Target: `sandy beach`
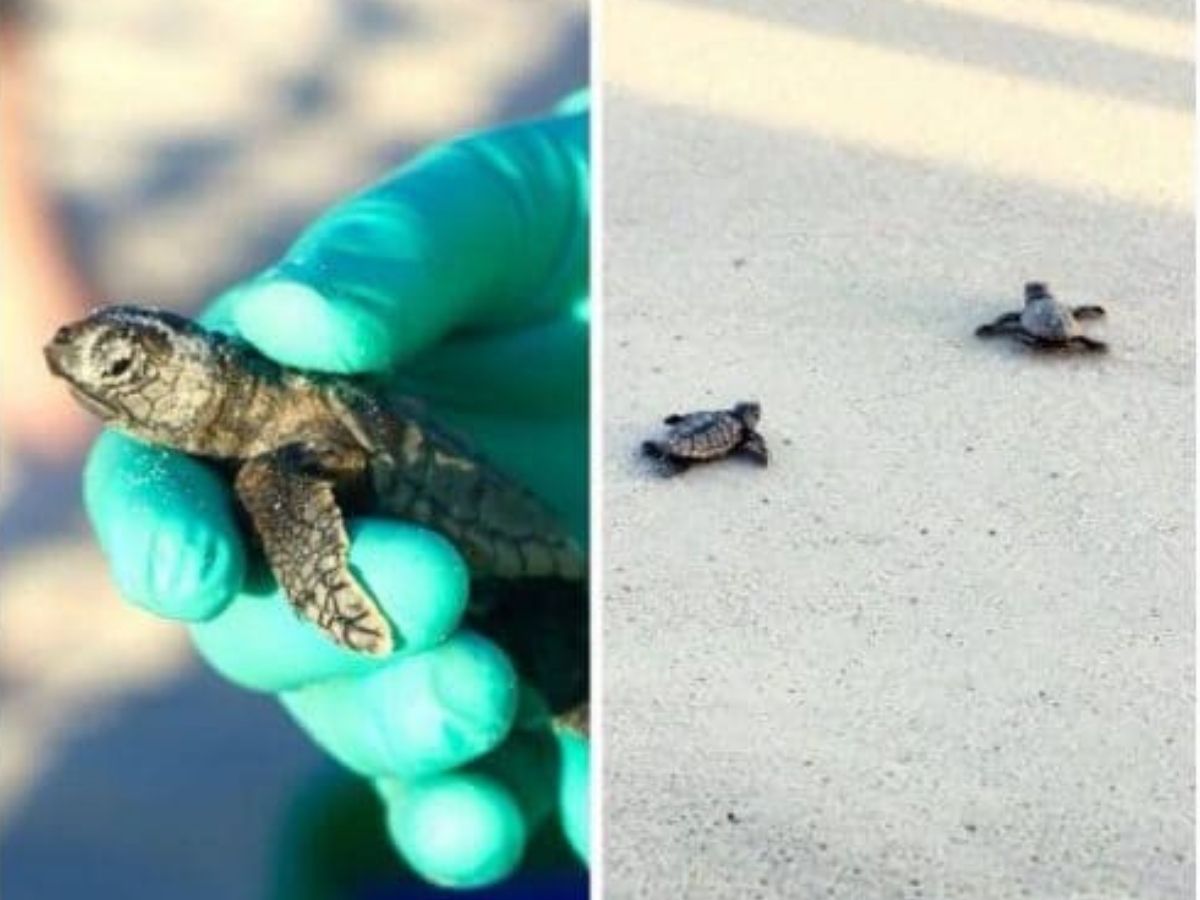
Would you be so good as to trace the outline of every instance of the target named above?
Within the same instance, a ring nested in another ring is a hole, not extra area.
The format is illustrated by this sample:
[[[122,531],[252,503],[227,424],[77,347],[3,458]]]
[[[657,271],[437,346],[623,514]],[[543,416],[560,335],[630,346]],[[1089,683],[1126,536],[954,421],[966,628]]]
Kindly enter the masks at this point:
[[[1062,4],[1076,19],[1003,21],[982,2],[955,13],[944,4],[742,3],[740,8],[614,1],[606,14],[605,679],[606,897],[1181,898],[1193,896],[1193,284],[1191,142],[1190,10],[1165,4]],[[773,460],[766,471],[735,461],[664,480],[635,452],[664,414],[758,399]],[[973,337],[975,326],[1019,305],[1024,280],[1045,280],[1067,302],[1105,304],[1110,315],[1089,332],[1112,343],[1107,357],[1047,356]],[[1135,48],[1104,31],[1103,11],[1133,15],[1146,40]]]

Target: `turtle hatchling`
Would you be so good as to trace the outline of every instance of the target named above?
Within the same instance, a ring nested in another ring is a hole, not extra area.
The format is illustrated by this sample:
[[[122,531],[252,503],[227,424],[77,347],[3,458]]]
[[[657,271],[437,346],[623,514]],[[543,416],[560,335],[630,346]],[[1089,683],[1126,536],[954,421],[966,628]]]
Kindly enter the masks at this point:
[[[717,460],[739,452],[766,466],[768,462],[768,452],[764,438],[755,430],[761,416],[761,406],[755,402],[740,402],[728,410],[705,411],[669,415],[662,422],[670,428],[665,440],[644,442],[642,446],[643,453],[666,464],[672,473],[685,471],[693,463]]]
[[[1049,291],[1045,282],[1028,282],[1024,286],[1025,305],[1022,310],[1003,314],[991,323],[980,326],[975,333],[980,337],[1007,336],[1038,349],[1054,349],[1077,348],[1093,352],[1107,351],[1107,344],[1082,334],[1079,323],[1083,320],[1099,318],[1105,315],[1104,307],[1094,305],[1070,307],[1058,301]]]
[[[393,398],[362,379],[305,372],[276,364],[244,341],[207,330],[182,316],[135,306],[110,306],[59,330],[44,352],[51,372],[65,380],[80,404],[110,425],[145,442],[220,461],[233,472],[235,494],[247,513],[271,570],[295,610],[339,645],[372,657],[389,654],[398,643],[391,624],[348,567],[348,542],[342,512],[380,512],[419,523],[445,535],[463,555],[474,577],[485,579],[557,578],[582,584],[586,571],[585,554],[554,513],[531,493],[492,466],[482,456],[422,416],[411,399]]]

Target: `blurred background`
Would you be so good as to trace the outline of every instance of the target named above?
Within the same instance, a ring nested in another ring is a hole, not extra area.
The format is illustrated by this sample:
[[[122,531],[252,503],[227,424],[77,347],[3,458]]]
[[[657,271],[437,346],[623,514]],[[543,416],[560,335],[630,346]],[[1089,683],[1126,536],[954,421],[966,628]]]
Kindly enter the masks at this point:
[[[205,0],[108,0],[104,4],[48,1],[3,6],[0,46],[0,441],[0,669],[4,751],[0,756],[0,893],[8,900],[75,897],[253,898],[289,894],[278,874],[294,847],[297,808],[350,808],[364,800],[342,782],[271,700],[227,687],[200,665],[181,630],[129,609],[117,599],[80,507],[80,469],[95,427],[44,370],[39,348],[59,324],[97,303],[131,299],[193,312],[222,288],[268,264],[315,214],[347,192],[378,177],[428,143],[465,131],[537,114],[588,80],[586,0],[418,0],[268,0],[236,4]]]

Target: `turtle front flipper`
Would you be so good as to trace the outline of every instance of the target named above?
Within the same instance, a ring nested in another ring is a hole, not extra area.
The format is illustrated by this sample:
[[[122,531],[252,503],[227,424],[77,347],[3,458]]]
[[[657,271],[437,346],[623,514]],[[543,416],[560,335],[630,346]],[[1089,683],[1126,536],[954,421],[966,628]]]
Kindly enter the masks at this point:
[[[1107,344],[1101,341],[1080,335],[1071,338],[1069,342],[1073,345],[1092,352],[1106,352],[1108,348]]]
[[[647,440],[642,443],[641,448],[642,455],[652,459],[663,460],[669,455],[668,449],[663,442]]]
[[[643,442],[641,448],[643,456],[659,462],[664,473],[670,475],[682,473],[690,467],[692,461],[674,455],[669,441],[652,441],[648,440]]]
[[[235,483],[236,493],[251,518],[271,570],[296,612],[322,629],[338,645],[376,657],[388,654],[395,648],[391,628],[377,604],[367,594],[348,568],[348,539],[330,478],[320,476],[319,468],[303,447],[291,445],[249,460],[240,468]]]
[[[990,323],[979,326],[975,331],[976,336],[983,337],[989,337],[1006,334],[1011,334],[1020,330],[1020,312],[1010,312],[1002,315]]]
[[[1099,318],[1105,316],[1105,310],[1102,306],[1094,305],[1075,306],[1072,310],[1072,315],[1078,320]]]
[[[769,453],[763,436],[757,432],[751,431],[745,437],[738,450],[753,459],[761,465],[766,466],[769,462]]]

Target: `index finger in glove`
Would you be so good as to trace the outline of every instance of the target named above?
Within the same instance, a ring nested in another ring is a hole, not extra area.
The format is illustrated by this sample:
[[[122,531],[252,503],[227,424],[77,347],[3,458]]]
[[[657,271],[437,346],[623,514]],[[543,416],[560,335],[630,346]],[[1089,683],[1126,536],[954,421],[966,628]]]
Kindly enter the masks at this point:
[[[269,356],[288,365],[344,373],[385,370],[408,359],[459,327],[505,327],[550,317],[584,294],[587,280],[587,114],[576,112],[466,138],[431,150],[394,175],[330,210],[302,235],[281,262],[231,297],[226,311],[235,329]]]

